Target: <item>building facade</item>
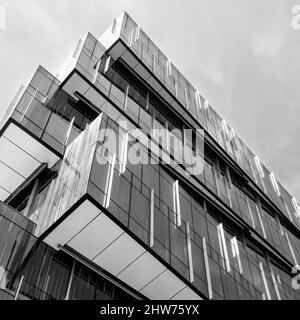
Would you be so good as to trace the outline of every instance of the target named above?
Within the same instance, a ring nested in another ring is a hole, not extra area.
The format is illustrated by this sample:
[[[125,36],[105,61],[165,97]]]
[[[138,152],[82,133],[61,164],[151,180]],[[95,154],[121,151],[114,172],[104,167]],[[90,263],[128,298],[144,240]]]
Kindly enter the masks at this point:
[[[54,76],[40,66],[26,88],[21,88],[9,107],[0,125],[0,299],[89,299],[112,300],[156,299],[173,300],[229,299],[282,300],[300,299],[300,291],[293,287],[294,270],[300,261],[300,212],[298,203],[220,116],[125,11],[98,40],[89,33],[79,44],[59,75]]]

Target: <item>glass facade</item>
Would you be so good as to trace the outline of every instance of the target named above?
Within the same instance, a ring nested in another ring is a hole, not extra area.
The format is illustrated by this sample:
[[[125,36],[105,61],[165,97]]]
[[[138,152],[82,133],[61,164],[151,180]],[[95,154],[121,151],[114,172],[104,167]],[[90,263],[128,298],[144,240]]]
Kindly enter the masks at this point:
[[[61,249],[57,251],[44,243],[34,246],[36,240],[65,217],[66,213],[86,195],[108,216],[170,270],[181,278],[188,286],[208,299],[268,300],[275,299],[300,299],[299,291],[292,289],[292,267],[300,261],[300,214],[293,198],[210,105],[206,99],[193,87],[134,21],[126,13],[106,32],[107,40],[111,34],[113,42],[103,39],[103,44],[90,34],[86,37],[69,78],[62,83],[40,66],[21,98],[14,106],[11,117],[32,134],[61,155],[61,159],[53,168],[48,168],[52,173],[46,183],[35,192],[34,203],[25,217],[1,202],[0,262],[7,280],[1,294],[13,298],[17,290],[24,299],[126,299],[133,297]],[[187,164],[181,162],[180,152],[185,145],[191,146],[190,160],[195,153],[203,159],[203,173],[186,176]],[[152,163],[153,158],[146,143],[131,134],[133,129],[142,129],[144,137],[152,137],[152,129],[164,129],[165,134],[155,139],[157,161]],[[196,136],[199,128],[204,130],[204,151]],[[172,158],[172,164],[166,164],[161,160],[166,153]],[[116,137],[114,150],[109,139],[112,131]],[[173,133],[176,141],[168,147],[168,137]],[[127,129],[120,124],[126,120]],[[19,207],[22,214],[26,209]],[[18,254],[12,254],[16,247]],[[186,134],[188,128],[192,134]]]
[[[32,221],[25,217],[15,210],[2,202],[0,204],[0,300],[33,300],[31,299],[43,300],[133,300],[132,296],[113,283],[89,268],[82,263],[71,256],[61,251],[57,251],[46,244],[38,240],[33,234],[36,226]]]
[[[60,85],[58,80],[42,67],[39,67],[16,106],[11,116],[16,121],[25,128],[59,153],[63,155],[66,145],[69,143],[85,128],[86,124],[94,120],[97,114],[94,111],[84,108],[81,101],[77,101],[58,86]],[[71,125],[71,131],[69,129]]]
[[[44,221],[39,221],[37,225],[44,225],[44,231],[63,215],[84,193],[88,193],[104,208],[121,223],[125,230],[129,230],[151,250],[155,253],[201,292],[208,296],[208,292],[212,289],[212,297],[216,299],[278,299],[275,288],[279,286],[277,278],[285,278],[285,287],[291,280],[291,275],[287,270],[279,269],[276,257],[267,251],[259,247],[242,231],[233,230],[229,222],[225,222],[221,212],[199,194],[180,181],[178,199],[181,215],[181,225],[178,226],[174,204],[174,184],[177,178],[168,168],[160,164],[146,164],[134,165],[128,162],[124,173],[120,174],[121,151],[116,149],[116,161],[111,175],[109,175],[111,163],[104,161],[113,157],[106,145],[101,143],[108,129],[114,130],[120,140],[118,124],[102,113],[89,128],[79,136],[68,148],[57,178],[49,195],[50,202],[36,215],[43,217]],[[291,259],[286,238],[279,233],[278,223],[262,207],[261,209],[237,187],[231,189],[231,195],[235,195],[236,211],[246,220],[261,232],[263,225],[267,239],[290,260]],[[299,294],[291,289],[280,296],[281,299],[299,299]],[[207,179],[216,184],[216,175],[212,175],[212,167],[203,173]],[[154,189],[154,222],[151,227],[151,193]],[[191,260],[193,265],[189,265],[187,223],[189,229],[191,248]],[[137,143],[128,143],[128,153],[143,147]],[[208,284],[205,257],[207,255],[211,284]],[[218,188],[223,196],[228,195],[224,182],[223,187]],[[107,183],[112,176],[112,188],[109,194],[107,190]],[[220,224],[224,230],[224,241],[220,237]],[[224,175],[220,172],[220,181],[225,181]],[[271,275],[271,269],[275,274],[275,281]],[[203,239],[207,245],[204,253]],[[153,242],[151,245],[151,234],[153,234]],[[263,273],[260,266],[263,265]],[[265,277],[268,281],[264,282]]]
[[[200,94],[176,68],[170,61],[132,19],[126,12],[124,16],[120,37],[125,43],[130,45],[130,49],[140,60],[170,92],[193,118],[197,120],[200,126],[204,128],[224,150],[247,174],[278,207],[287,216],[286,208],[282,204],[282,200],[274,194],[274,190],[272,187],[268,169],[263,180],[267,185],[268,189],[264,189],[255,164],[254,155],[237,135],[232,130],[225,122],[227,129],[225,130],[220,117]],[[134,41],[129,41],[131,37],[131,33],[135,33],[140,28],[139,37],[135,37]],[[293,219],[299,229],[300,226],[299,219]],[[287,205],[291,204],[291,196],[286,199]],[[280,187],[281,192],[286,193],[287,191],[281,186]],[[292,212],[296,211],[293,207]]]

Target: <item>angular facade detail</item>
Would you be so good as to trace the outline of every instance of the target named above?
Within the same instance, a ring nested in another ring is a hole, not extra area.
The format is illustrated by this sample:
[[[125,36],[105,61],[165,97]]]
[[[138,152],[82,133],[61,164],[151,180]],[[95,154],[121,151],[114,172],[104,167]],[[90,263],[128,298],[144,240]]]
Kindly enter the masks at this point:
[[[80,40],[69,62],[56,77],[40,66],[34,74],[28,86],[19,90],[8,109],[0,125],[0,299],[100,299],[105,300],[164,299],[169,300],[236,299],[271,300],[300,299],[300,292],[292,288],[293,268],[300,260],[300,215],[299,204],[229,126],[214,110],[209,103],[178,70],[127,13],[123,13],[99,39],[90,34]]]

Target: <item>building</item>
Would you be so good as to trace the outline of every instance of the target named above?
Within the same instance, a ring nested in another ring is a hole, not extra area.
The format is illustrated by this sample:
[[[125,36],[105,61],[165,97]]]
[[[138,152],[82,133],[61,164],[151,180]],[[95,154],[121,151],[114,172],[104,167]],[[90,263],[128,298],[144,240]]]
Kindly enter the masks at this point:
[[[300,261],[300,215],[299,204],[220,116],[133,20],[127,13],[123,13],[98,40],[91,34],[79,41],[75,51],[59,75],[54,76],[40,66],[26,88],[21,88],[9,107],[0,125],[0,291],[1,299],[164,299],[168,300],[189,299],[300,299],[300,293],[292,286],[293,269]],[[201,159],[202,172],[190,168],[189,164],[194,158]],[[186,151],[188,159],[181,161],[180,155]],[[115,147],[109,137],[113,133],[116,140]],[[154,138],[152,128],[161,130]],[[145,136],[152,144],[145,142]]]

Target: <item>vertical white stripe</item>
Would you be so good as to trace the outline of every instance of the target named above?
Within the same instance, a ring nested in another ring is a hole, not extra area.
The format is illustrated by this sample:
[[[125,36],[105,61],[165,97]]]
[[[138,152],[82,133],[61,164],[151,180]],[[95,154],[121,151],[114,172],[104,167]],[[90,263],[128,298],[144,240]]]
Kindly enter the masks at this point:
[[[48,97],[48,95],[44,96],[41,100],[41,104],[42,102],[43,104],[47,101]]]
[[[133,46],[132,45],[133,38],[133,34],[134,30],[132,29],[129,35],[128,44],[129,47]]]
[[[17,300],[18,298],[19,293],[24,279],[24,274],[20,279],[20,281],[17,288],[14,298],[14,300]]]
[[[252,212],[248,197],[246,197],[246,202],[250,218],[252,226],[254,229],[256,228]]]
[[[49,297],[49,293],[48,295],[47,292],[49,284],[50,278],[50,273],[47,277],[47,278],[43,291],[43,296],[42,300],[45,300],[47,294]]]
[[[288,245],[294,261],[295,265],[298,265],[294,251],[290,242],[290,240],[288,236],[287,232],[285,232],[286,240],[287,238]]]
[[[271,296],[269,290],[267,282],[265,275],[263,266],[262,262],[259,262],[259,266],[261,273],[262,278],[265,289],[266,296],[268,300],[271,300]]]
[[[230,188],[232,188],[232,183],[230,173],[228,166],[226,166],[226,176],[228,181],[229,187]]]
[[[281,281],[279,274],[277,276],[277,280],[279,284],[282,284]]]
[[[69,139],[73,125],[74,121],[75,121],[75,117],[73,117],[69,125],[66,135],[64,143],[65,147],[66,146],[69,140]]]
[[[114,169],[116,158],[116,153],[114,153],[111,158],[110,164],[109,167],[108,175],[107,180],[106,194],[105,201],[105,208],[108,208],[110,203],[111,193],[113,178],[114,173]]]
[[[229,272],[231,271],[229,258],[228,256],[228,252],[226,242],[224,231],[223,225],[221,222],[217,227],[218,231],[220,234],[221,241],[220,242],[220,247],[223,248],[223,252],[224,256],[223,258],[225,259],[226,271]]]
[[[176,226],[177,222],[177,209],[176,196],[175,181],[173,184],[173,203],[174,219],[174,223]]]
[[[207,98],[204,103],[204,108],[207,109],[209,108],[209,104]]]
[[[176,80],[174,80],[174,81],[175,95],[177,99],[178,97],[178,88]]]
[[[258,217],[260,224],[263,234],[264,238],[267,239],[266,233],[265,230],[261,216],[260,210],[257,204],[255,205]]]
[[[169,154],[170,152],[170,134],[168,121],[167,120],[165,129],[166,135],[166,150]]]
[[[151,200],[150,207],[150,246],[151,248],[154,244],[154,197],[155,193],[153,188],[151,191],[151,197],[150,202]]]
[[[300,210],[299,209],[299,207],[297,201],[295,197],[293,197],[292,200],[292,202],[296,211]]]
[[[123,110],[126,111],[128,99],[129,89],[129,85],[127,85],[124,98],[124,105]]]
[[[127,161],[128,143],[128,132],[126,132],[123,138],[122,148],[121,153],[120,166],[119,173],[120,175],[125,173],[126,169]]]
[[[136,28],[135,37],[135,41],[139,40],[140,34],[140,27],[139,24]]]
[[[167,70],[168,76],[171,76],[171,62],[168,58],[167,65]]]
[[[226,267],[225,262],[224,250],[222,242],[221,234],[219,228],[217,230],[218,235],[218,239],[220,251],[221,256],[222,260],[222,266],[225,271]]]
[[[179,192],[179,186],[178,181],[177,179],[176,188],[176,194],[177,210],[177,225],[180,226],[181,226],[181,214],[180,207]]]
[[[112,57],[108,56],[105,62],[105,64],[103,73],[106,73],[108,71],[110,63],[111,58]]]
[[[95,70],[94,75],[92,82],[94,84],[95,84],[99,71],[100,66],[101,62],[101,60],[100,58],[98,62],[97,62]]]
[[[197,105],[199,109],[202,109],[201,100],[199,91],[197,91],[199,90],[195,91],[195,98]]]
[[[157,72],[156,71],[156,64],[155,57],[153,54],[152,63],[153,73]]]
[[[272,183],[273,188],[277,195],[280,196],[280,190],[279,190],[277,182],[275,177],[273,173],[272,173],[268,176],[270,176],[270,179]]]
[[[241,264],[240,254],[237,241],[236,237],[234,237],[231,239],[233,255],[237,260],[239,271],[241,275],[243,273],[242,262]]]
[[[176,180],[173,185],[175,189],[175,206],[176,212],[175,210],[176,216],[176,224],[178,227],[181,226],[181,215],[180,208],[179,191],[179,187],[178,180]]]
[[[259,159],[258,156],[255,156],[255,162],[258,170],[262,178],[264,177],[264,173]]]
[[[225,135],[226,139],[228,139],[228,133],[229,135],[228,130],[227,124],[225,119],[222,120],[222,125],[223,131]]]
[[[186,108],[189,109],[188,96],[187,90],[185,86],[184,90],[185,100]]]
[[[299,218],[300,216],[300,211],[298,203],[295,197],[293,197],[292,200],[293,205],[295,210],[295,214],[296,218]]]
[[[211,278],[209,264],[208,256],[207,252],[206,241],[204,236],[202,239],[203,251],[204,257],[204,261],[205,267],[207,281],[208,291],[208,298],[211,299],[213,298],[213,293],[212,289]]]
[[[237,151],[238,150],[236,142],[236,138],[235,134],[234,129],[231,129],[230,134],[230,141],[233,147],[233,149]]]
[[[149,110],[149,91],[147,91],[147,95],[146,100],[147,98],[146,105],[146,110]]]
[[[218,162],[216,162],[215,166],[214,164],[212,168],[213,170],[213,175],[215,182],[215,183],[217,190],[217,195],[220,197],[221,196],[219,182],[218,178],[220,178],[220,176],[218,168]]]
[[[225,170],[225,184],[226,192],[229,202],[230,207],[233,207],[230,193],[230,182],[228,178],[227,172]]]
[[[74,272],[75,268],[76,260],[74,260],[73,263],[69,279],[68,284],[65,300],[69,300],[70,293],[72,281],[73,281]]]
[[[190,231],[189,222],[186,222],[186,228],[187,246],[188,261],[189,265],[189,272],[190,282],[192,283],[194,280],[193,261],[192,258],[192,249],[191,244]]]
[[[273,268],[270,268],[271,276],[273,284],[275,289],[276,295],[278,300],[281,300],[281,298],[277,283],[274,273],[272,269]]]
[[[259,175],[261,183],[262,184],[264,193],[267,194],[267,189],[266,189],[263,177],[260,175]]]
[[[36,88],[36,89],[27,106],[20,120],[21,123],[22,121],[24,118],[24,117],[28,110],[35,97],[37,92],[38,92],[38,88]]]

